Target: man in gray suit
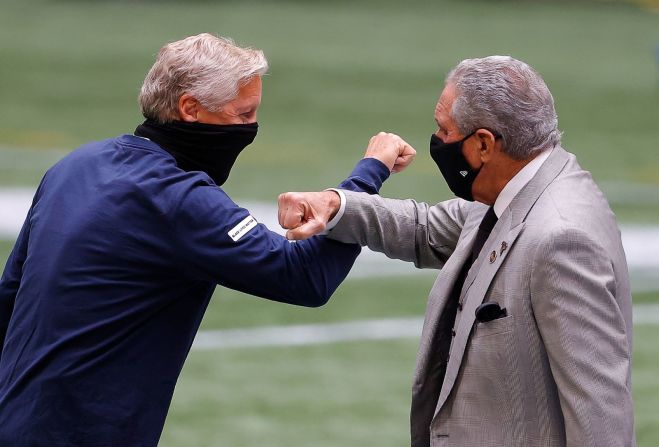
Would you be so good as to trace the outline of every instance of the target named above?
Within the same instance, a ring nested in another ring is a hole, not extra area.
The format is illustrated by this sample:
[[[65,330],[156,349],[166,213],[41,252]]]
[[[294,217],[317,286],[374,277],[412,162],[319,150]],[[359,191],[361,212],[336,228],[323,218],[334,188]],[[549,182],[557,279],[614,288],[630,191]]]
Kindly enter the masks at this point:
[[[303,239],[324,229],[331,218],[333,227],[327,236],[340,241],[360,244],[395,258],[413,262],[417,267],[442,269],[430,293],[414,377],[411,416],[411,441],[413,446],[631,446],[635,444],[630,377],[632,328],[630,287],[627,266],[615,217],[590,174],[579,166],[574,156],[562,149],[552,95],[539,74],[526,64],[507,56],[465,60],[449,73],[435,112],[438,129],[431,139],[430,153],[457,198],[433,205],[340,190],[311,193],[288,193],[280,196],[280,223],[287,229],[289,239]],[[376,158],[393,170],[402,170],[412,157],[402,140],[391,134],[380,134],[371,141],[366,156]]]

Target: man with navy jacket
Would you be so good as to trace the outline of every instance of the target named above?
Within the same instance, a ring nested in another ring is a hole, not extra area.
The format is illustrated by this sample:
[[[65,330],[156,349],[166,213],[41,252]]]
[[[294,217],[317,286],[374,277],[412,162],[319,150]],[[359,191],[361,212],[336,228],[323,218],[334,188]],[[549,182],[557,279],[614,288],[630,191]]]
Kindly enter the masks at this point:
[[[144,81],[139,100],[146,121],[133,134],[86,144],[57,163],[44,175],[0,282],[0,446],[156,446],[179,373],[216,284],[281,302],[312,307],[323,305],[348,273],[360,248],[319,237],[293,244],[269,230],[229,198],[221,187],[240,151],[252,142],[257,132],[256,114],[261,100],[261,77],[268,68],[263,52],[234,45],[230,40],[202,33],[164,46]],[[390,171],[410,162],[414,151],[401,140],[390,136],[371,139],[371,145],[398,145],[393,152],[402,155],[387,165],[373,158],[361,160],[341,188],[375,194]]]

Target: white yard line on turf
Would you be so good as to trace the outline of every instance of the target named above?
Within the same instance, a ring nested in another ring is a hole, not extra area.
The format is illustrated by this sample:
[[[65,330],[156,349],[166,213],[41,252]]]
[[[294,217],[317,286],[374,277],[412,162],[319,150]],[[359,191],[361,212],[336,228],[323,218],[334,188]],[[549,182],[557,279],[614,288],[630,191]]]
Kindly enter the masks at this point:
[[[231,329],[199,332],[193,344],[193,349],[200,350],[240,347],[293,346],[324,344],[346,341],[365,340],[381,340],[401,338],[414,338],[420,335],[423,322],[423,318],[401,318],[398,319],[364,320],[345,323],[337,323],[260,327],[245,329]]]
[[[352,341],[386,340],[412,338],[418,338],[421,333],[424,318],[397,318],[373,320],[363,320],[341,323],[314,324],[302,325],[262,327],[243,329],[235,329],[204,331],[199,331],[192,347],[193,350],[207,350],[233,348],[303,346]],[[640,304],[634,306],[634,325],[659,325],[659,304]]]

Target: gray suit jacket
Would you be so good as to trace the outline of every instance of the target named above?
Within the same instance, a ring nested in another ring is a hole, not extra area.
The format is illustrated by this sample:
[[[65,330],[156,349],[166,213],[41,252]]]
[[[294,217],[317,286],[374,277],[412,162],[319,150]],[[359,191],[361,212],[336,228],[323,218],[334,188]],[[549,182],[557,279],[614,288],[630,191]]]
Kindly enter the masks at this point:
[[[467,259],[479,225],[488,206],[456,199],[430,206],[410,200],[385,199],[375,195],[345,191],[347,201],[345,214],[329,235],[336,240],[363,244],[392,258],[414,262],[418,268],[441,268],[429,297],[414,377],[411,416],[411,441],[413,446],[556,446],[603,447],[635,445],[630,378],[632,325],[631,298],[627,265],[615,217],[589,173],[581,169],[574,156],[557,146],[531,181],[518,194],[496,224],[465,281],[452,337],[450,325],[443,313],[457,275]],[[475,320],[475,309],[484,301],[495,301],[508,310],[506,316],[483,324]],[[451,338],[449,358],[438,358],[437,347],[445,337]]]

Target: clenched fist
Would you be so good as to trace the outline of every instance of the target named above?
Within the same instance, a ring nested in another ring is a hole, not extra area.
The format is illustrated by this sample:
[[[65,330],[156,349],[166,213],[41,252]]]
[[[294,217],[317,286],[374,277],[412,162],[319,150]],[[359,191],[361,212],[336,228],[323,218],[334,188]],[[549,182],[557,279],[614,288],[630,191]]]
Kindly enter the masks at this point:
[[[340,198],[337,192],[331,191],[325,191],[321,192],[289,192],[278,195],[278,205],[279,209],[278,214],[279,223],[284,229],[288,229],[286,236],[288,240],[297,240],[306,239],[324,231],[328,223],[340,208]]]
[[[406,168],[413,160],[416,154],[415,149],[399,136],[392,133],[381,132],[371,138],[365,153],[364,158],[376,158],[388,167],[391,172],[400,172]]]

